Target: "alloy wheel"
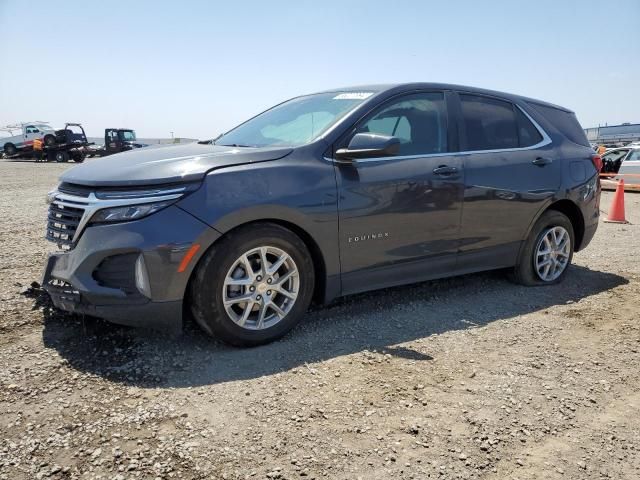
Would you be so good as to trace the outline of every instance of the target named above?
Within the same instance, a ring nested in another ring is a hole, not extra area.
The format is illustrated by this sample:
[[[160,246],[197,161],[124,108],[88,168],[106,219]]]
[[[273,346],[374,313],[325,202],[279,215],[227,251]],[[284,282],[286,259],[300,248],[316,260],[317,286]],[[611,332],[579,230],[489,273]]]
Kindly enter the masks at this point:
[[[248,251],[235,260],[225,277],[222,295],[225,310],[234,323],[243,328],[253,330],[260,330],[269,328],[280,322],[291,310],[296,301],[300,287],[300,276],[296,265],[292,257],[280,248],[269,246],[261,246]]]
[[[546,229],[537,244],[534,255],[534,266],[536,273],[541,280],[546,282],[550,282],[557,279],[564,271],[568,265],[571,252],[571,241],[569,233],[566,229],[560,226],[557,226]]]

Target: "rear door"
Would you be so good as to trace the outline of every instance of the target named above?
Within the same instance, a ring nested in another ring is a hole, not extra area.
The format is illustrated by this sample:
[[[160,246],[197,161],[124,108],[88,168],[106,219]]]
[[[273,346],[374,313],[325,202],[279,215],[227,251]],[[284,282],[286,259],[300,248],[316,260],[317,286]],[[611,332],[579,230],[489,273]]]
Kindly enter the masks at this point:
[[[458,99],[461,150],[464,156],[465,184],[463,209],[461,225],[460,269],[469,271],[513,265],[519,250],[520,242],[524,237],[532,220],[549,197],[553,196],[561,182],[561,161],[555,155],[548,136],[523,109],[511,102],[496,97],[459,92]]]

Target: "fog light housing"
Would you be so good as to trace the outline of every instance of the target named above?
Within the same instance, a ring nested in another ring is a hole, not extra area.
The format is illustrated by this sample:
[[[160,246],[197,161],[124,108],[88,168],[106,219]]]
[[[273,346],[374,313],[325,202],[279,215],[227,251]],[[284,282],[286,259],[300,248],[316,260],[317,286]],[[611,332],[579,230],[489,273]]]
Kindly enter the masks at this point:
[[[141,294],[150,299],[151,297],[151,293],[149,280],[148,273],[144,259],[144,255],[141,253],[136,260],[135,265],[135,283],[137,288]]]

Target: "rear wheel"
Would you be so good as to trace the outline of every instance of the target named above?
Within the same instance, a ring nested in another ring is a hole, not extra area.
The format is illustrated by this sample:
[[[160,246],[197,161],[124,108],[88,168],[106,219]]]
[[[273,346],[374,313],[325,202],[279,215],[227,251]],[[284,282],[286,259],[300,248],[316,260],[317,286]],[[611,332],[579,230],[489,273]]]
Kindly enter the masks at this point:
[[[49,134],[44,136],[44,144],[47,146],[51,147],[56,145],[56,140],[55,135]]]
[[[82,152],[73,152],[71,156],[72,160],[77,163],[82,163],[85,159],[85,154]]]
[[[574,230],[570,220],[561,212],[549,210],[540,217],[533,228],[530,237],[525,243],[521,252],[518,264],[515,268],[512,278],[518,283],[531,286],[538,285],[548,285],[558,283],[564,278],[572,259],[575,242]]]
[[[276,224],[263,224],[243,228],[229,234],[207,252],[196,269],[191,289],[191,306],[194,317],[200,326],[209,334],[236,346],[253,346],[270,342],[283,336],[298,323],[309,306],[314,288],[314,266],[307,248],[303,241],[290,231]]]
[[[55,154],[55,158],[56,162],[61,163],[70,161],[69,160],[69,156],[68,152],[64,151],[60,151]]]
[[[14,144],[10,143],[8,143],[4,145],[4,150],[6,155],[8,156],[12,156],[16,154],[17,153],[17,149]]]

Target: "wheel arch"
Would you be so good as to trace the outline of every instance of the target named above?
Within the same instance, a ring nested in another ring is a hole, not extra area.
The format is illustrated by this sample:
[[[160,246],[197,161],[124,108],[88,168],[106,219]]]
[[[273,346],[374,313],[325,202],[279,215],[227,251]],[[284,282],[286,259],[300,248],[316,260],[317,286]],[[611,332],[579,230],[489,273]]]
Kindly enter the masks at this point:
[[[573,227],[575,239],[574,251],[580,250],[582,242],[584,238],[585,230],[585,224],[583,215],[576,203],[569,199],[563,198],[564,199],[555,200],[541,208],[537,214],[532,220],[526,232],[522,245],[531,234],[533,227],[542,215],[549,210],[558,211],[568,217]],[[521,254],[520,252],[518,259]]]
[[[309,251],[314,267],[314,289],[312,301],[320,304],[325,302],[327,291],[327,269],[326,260],[319,245],[308,231],[302,227],[290,221],[275,217],[273,218],[263,218],[242,222],[224,231],[221,236],[208,246],[206,250],[200,256],[197,263],[192,270],[190,278],[186,287],[186,292],[190,292],[191,285],[193,278],[198,266],[206,256],[207,252],[218,244],[223,239],[235,231],[255,225],[274,224],[284,228],[290,231],[301,239]]]
[[[579,207],[572,201],[568,199],[562,199],[553,203],[546,208],[545,211],[552,210],[558,211],[568,217],[571,222],[574,231],[575,239],[574,251],[580,251],[585,231],[585,224],[583,215]]]

